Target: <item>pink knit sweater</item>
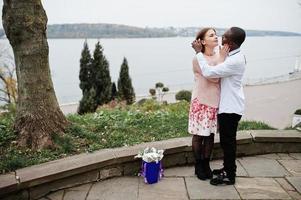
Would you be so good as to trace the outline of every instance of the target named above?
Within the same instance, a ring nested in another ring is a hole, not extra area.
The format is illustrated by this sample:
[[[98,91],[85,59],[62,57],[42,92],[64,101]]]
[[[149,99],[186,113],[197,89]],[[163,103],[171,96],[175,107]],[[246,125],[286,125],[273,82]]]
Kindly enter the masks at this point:
[[[199,65],[196,57],[194,57],[193,62],[194,81],[194,85],[192,93],[192,99],[193,101],[196,97],[198,99],[201,104],[203,104],[216,108],[218,107],[220,98],[220,79],[218,78],[213,78],[207,79],[203,76]]]

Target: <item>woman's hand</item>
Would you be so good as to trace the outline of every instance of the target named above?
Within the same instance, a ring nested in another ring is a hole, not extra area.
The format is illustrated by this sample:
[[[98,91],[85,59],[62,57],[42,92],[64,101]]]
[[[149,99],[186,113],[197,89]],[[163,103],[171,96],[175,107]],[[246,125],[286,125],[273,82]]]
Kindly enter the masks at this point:
[[[219,63],[220,63],[224,62],[225,58],[227,57],[230,50],[230,48],[228,44],[226,44],[222,47],[223,48],[219,47]]]
[[[201,41],[199,38],[198,40],[194,40],[191,44],[192,48],[194,49],[196,53],[198,53],[202,51],[202,46]]]

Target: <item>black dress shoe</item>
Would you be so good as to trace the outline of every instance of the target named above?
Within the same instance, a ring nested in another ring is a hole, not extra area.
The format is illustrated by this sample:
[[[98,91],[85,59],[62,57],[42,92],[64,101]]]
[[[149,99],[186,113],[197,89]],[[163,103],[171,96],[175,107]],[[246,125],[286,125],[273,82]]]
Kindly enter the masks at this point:
[[[211,179],[210,184],[213,185],[217,186],[220,185],[234,185],[235,183],[235,177],[228,177],[226,173],[226,172],[223,171],[223,172],[219,174],[216,178]]]
[[[224,168],[220,168],[222,169],[214,169],[212,172],[213,175],[218,175],[222,173],[223,171],[224,173]]]

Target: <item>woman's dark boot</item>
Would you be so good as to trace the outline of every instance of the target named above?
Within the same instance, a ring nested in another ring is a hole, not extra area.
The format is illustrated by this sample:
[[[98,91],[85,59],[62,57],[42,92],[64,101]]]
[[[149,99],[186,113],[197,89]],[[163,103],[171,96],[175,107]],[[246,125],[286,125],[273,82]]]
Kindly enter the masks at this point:
[[[204,170],[206,177],[206,178],[211,179],[213,176],[212,171],[210,167],[210,160],[211,159],[207,158],[205,159],[204,160]]]
[[[207,179],[204,167],[204,161],[202,158],[201,160],[197,160],[195,166],[195,173],[200,180],[205,180]]]

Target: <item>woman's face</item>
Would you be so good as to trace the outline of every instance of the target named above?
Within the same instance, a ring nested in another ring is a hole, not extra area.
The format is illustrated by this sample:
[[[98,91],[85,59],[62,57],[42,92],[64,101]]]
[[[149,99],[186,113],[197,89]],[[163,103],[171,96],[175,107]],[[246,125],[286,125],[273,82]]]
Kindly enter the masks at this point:
[[[204,46],[207,47],[213,48],[217,46],[218,46],[218,38],[214,30],[212,29],[211,29],[207,31],[203,40],[201,41]]]

